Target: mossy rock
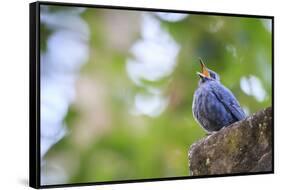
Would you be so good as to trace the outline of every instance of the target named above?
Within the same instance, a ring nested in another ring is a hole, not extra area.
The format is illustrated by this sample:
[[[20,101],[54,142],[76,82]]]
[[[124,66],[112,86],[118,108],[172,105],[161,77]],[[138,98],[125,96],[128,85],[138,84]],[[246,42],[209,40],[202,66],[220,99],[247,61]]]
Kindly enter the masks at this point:
[[[189,156],[189,164],[190,174],[195,176],[206,175],[229,174],[256,172],[268,172],[272,171],[272,108],[270,107],[258,112],[248,117],[244,120],[234,123],[230,126],[226,127],[215,133],[206,137],[195,143],[190,147]]]

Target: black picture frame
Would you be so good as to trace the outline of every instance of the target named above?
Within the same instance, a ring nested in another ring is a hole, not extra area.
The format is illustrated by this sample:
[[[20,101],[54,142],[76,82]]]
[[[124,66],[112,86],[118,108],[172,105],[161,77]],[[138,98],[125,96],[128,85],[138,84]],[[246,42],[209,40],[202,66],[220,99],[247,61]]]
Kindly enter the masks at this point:
[[[29,43],[30,47],[29,51],[30,53],[29,57],[30,61],[29,70],[30,68],[29,83],[29,124],[29,183],[30,187],[37,188],[71,187],[76,186],[98,185],[103,184],[130,183],[169,180],[180,180],[184,179],[207,178],[248,175],[269,174],[274,173],[274,16],[260,15],[238,14],[229,13],[211,12],[190,11],[184,10],[159,9],[155,8],[128,7],[122,6],[95,5],[89,4],[71,3],[49,2],[45,1],[43,2],[37,1],[39,2],[29,3]],[[272,171],[266,172],[240,173],[205,176],[189,176],[177,177],[157,178],[145,179],[131,180],[113,181],[95,182],[83,183],[67,184],[45,185],[41,185],[40,180],[41,173],[40,166],[41,161],[40,152],[40,5],[54,5],[72,7],[102,8],[105,9],[129,10],[138,11],[155,11],[177,13],[184,13],[206,15],[228,16],[235,17],[260,18],[272,19],[272,113],[273,117],[272,140]]]

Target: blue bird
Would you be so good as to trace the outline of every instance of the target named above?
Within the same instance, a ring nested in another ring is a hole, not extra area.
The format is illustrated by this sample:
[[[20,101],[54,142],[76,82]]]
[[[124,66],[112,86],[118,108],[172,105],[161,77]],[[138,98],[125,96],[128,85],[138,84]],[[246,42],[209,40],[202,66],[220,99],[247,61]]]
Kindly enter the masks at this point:
[[[229,125],[237,121],[244,119],[246,116],[232,92],[220,83],[220,78],[218,74],[211,70],[207,68],[201,59],[199,59],[202,68],[202,72],[197,72],[200,78],[199,82],[198,87],[194,94],[193,101],[192,109],[194,117],[201,126],[209,133],[220,130],[220,129]]]

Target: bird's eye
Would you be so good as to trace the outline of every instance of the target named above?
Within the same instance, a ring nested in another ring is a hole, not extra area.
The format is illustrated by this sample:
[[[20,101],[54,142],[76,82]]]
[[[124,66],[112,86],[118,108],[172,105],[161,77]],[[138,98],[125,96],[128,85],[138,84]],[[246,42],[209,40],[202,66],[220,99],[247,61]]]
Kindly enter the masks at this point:
[[[213,72],[210,72],[210,76],[212,79],[219,80],[219,79],[218,75]]]

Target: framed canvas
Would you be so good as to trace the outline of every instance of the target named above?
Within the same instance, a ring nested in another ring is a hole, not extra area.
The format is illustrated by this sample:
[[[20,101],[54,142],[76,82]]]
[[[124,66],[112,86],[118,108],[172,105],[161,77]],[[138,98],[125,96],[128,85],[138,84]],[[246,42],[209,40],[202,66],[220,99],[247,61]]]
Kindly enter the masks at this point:
[[[36,188],[58,187],[167,180],[243,175],[266,174],[274,172],[274,126],[273,121],[274,83],[273,79],[274,57],[274,18],[270,16],[187,11],[183,10],[167,10],[151,8],[108,6],[51,2],[35,2],[30,4],[30,186]]]

